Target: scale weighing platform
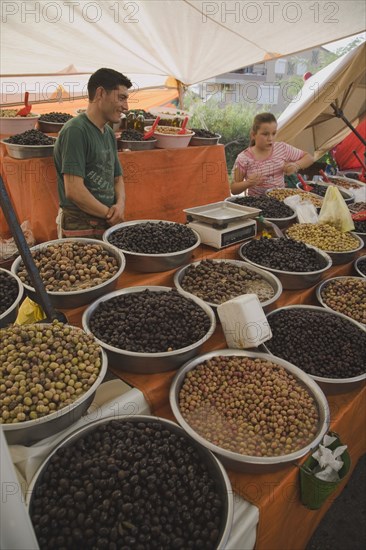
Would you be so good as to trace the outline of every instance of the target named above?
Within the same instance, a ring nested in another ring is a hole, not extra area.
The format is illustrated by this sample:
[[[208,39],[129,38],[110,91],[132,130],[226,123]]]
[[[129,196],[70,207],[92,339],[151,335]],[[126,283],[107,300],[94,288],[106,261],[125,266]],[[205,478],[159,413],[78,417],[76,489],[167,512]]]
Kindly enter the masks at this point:
[[[257,232],[257,224],[254,218],[260,215],[261,210],[236,204],[229,201],[222,201],[198,207],[186,209],[188,226],[196,231],[200,236],[201,242],[217,249],[220,249],[239,242],[255,237]]]

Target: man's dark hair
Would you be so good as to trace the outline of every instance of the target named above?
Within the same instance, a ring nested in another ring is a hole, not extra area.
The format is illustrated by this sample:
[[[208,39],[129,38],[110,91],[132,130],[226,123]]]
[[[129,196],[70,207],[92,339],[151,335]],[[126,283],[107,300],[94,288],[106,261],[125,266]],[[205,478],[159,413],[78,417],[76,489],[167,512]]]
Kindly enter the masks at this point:
[[[120,85],[129,88],[132,86],[132,83],[126,76],[119,72],[112,69],[106,68],[101,68],[92,74],[89,80],[87,85],[89,100],[93,100],[94,99],[97,88],[101,86],[106,90],[110,91],[118,88]]]

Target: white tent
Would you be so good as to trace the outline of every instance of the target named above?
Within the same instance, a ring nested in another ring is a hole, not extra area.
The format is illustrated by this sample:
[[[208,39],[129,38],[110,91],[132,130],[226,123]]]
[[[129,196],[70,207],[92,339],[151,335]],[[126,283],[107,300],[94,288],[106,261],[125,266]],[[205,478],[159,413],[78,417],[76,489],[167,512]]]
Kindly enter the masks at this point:
[[[333,2],[306,0],[294,2],[286,0],[249,2],[245,1],[153,0],[82,0],[67,2],[63,0],[43,1],[14,0],[10,2],[1,2],[1,76],[35,75],[54,75],[70,65],[79,73],[90,73],[104,65],[128,74],[152,75],[163,77],[171,76],[188,86],[222,73],[269,59],[297,52],[361,32],[365,29],[366,8],[363,0],[340,0]]]
[[[319,71],[308,79],[299,93],[281,115],[278,120],[278,128],[277,139],[288,143],[315,154],[316,159],[320,157],[341,141],[352,131],[346,124],[342,116],[354,127],[366,116],[366,42],[356,48]]]

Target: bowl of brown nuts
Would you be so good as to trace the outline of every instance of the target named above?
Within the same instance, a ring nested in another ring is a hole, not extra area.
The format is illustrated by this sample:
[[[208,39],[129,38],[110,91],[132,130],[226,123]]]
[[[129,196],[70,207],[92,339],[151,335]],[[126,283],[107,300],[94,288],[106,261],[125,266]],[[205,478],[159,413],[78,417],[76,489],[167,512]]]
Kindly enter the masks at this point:
[[[175,418],[188,434],[217,455],[226,467],[239,471],[248,472],[274,471],[289,464],[303,456],[321,441],[329,426],[329,410],[327,401],[321,389],[307,374],[285,360],[267,354],[243,350],[223,349],[201,355],[182,366],[174,378],[170,390],[170,402]]]
[[[242,295],[252,293],[257,295],[264,310],[278,299],[282,292],[282,284],[276,276],[264,270],[242,261],[215,259],[207,259],[189,264],[177,271],[174,277],[174,283],[177,289],[197,296],[213,308],[229,300]]]
[[[121,251],[109,244],[95,239],[77,238],[70,238],[50,241],[35,246],[30,249],[34,261],[45,286],[47,292],[54,307],[63,309],[74,308],[90,303],[103,294],[112,290],[116,287],[118,279],[125,267],[125,257]],[[35,296],[35,291],[32,285],[30,277],[20,256],[15,259],[10,270],[19,277],[30,297]]]
[[[294,364],[317,382],[324,390],[326,394],[342,393],[351,391],[363,385],[366,379],[366,327],[342,313],[317,306],[299,305],[281,307],[267,314],[267,317],[273,336],[262,345],[274,355]]]
[[[8,270],[0,268],[0,328],[14,322],[17,316],[20,302],[23,296],[24,288],[19,278]]]
[[[215,313],[207,304],[195,296],[179,293],[176,289],[162,286],[136,286],[115,291],[103,296],[91,304],[84,312],[82,319],[82,325],[85,331],[93,334],[97,341],[107,352],[110,365],[128,372],[151,374],[177,369],[186,361],[197,355],[203,345],[212,335],[216,327]]]
[[[325,308],[341,313],[362,324],[366,325],[366,279],[358,277],[345,276],[341,276],[328,279],[322,282],[316,289],[316,295],[319,302]]]
[[[5,380],[0,389],[0,423],[9,444],[29,445],[59,432],[77,421],[88,408],[93,399],[96,390],[104,378],[107,368],[107,356],[91,335],[76,327],[55,322],[51,324],[10,325],[0,330],[0,339],[3,344],[0,350],[0,377]]]
[[[157,126],[154,133],[154,137],[157,140],[156,145],[157,148],[171,149],[175,149],[187,147],[191,139],[195,134],[195,132],[189,129],[186,129],[185,133],[179,133],[182,128],[170,126]],[[146,134],[150,129],[151,131],[152,126],[146,126],[144,130]]]

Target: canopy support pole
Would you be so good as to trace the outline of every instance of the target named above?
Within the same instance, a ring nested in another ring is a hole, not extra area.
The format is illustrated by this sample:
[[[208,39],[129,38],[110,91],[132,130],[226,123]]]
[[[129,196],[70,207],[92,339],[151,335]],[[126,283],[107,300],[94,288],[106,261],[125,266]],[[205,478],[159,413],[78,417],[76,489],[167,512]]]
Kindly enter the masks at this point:
[[[335,103],[331,103],[331,107],[333,108],[335,115],[337,118],[341,118],[345,123],[352,131],[358,138],[363,144],[366,148],[366,141],[363,137],[356,129],[348,120],[345,116],[342,110],[335,105]]]

